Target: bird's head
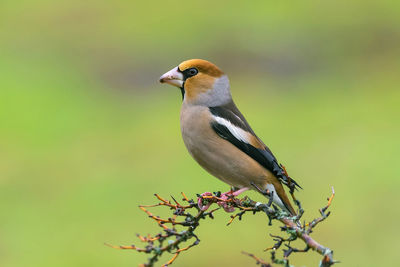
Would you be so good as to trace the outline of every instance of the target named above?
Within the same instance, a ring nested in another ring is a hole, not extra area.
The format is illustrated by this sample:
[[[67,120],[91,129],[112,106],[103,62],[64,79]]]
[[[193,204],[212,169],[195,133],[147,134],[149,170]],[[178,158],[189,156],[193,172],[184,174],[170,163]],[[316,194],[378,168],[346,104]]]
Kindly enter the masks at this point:
[[[192,59],[183,62],[160,77],[160,83],[167,83],[180,88],[184,102],[191,104],[214,106],[225,104],[231,100],[231,95],[229,89],[229,81],[226,75],[215,65],[208,61],[199,59]]]

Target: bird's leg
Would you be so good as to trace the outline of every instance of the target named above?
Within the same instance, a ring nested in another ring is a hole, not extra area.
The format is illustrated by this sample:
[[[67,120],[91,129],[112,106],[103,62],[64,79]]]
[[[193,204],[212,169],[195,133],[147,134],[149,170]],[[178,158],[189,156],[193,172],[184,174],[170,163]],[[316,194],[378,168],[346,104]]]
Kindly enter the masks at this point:
[[[244,187],[240,189],[233,192],[232,192],[233,190],[230,191],[233,196],[237,196],[250,189],[251,188],[245,187]]]

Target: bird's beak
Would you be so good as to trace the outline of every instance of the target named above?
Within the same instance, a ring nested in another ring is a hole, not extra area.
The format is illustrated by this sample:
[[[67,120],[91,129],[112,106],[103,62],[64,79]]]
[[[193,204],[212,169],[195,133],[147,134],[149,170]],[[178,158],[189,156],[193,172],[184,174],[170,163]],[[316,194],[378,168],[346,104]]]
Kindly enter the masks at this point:
[[[183,76],[181,72],[179,72],[178,67],[176,67],[164,74],[160,77],[160,82],[163,83],[167,83],[177,87],[182,88],[183,84]]]

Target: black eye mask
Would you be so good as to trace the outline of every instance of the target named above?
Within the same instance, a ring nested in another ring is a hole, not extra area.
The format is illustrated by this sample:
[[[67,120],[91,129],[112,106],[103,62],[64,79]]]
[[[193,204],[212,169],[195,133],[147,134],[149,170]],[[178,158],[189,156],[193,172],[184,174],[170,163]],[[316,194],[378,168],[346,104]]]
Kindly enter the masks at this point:
[[[189,78],[194,76],[198,74],[198,69],[194,68],[189,68],[183,71],[180,72],[182,73],[184,77],[184,81]]]
[[[184,99],[185,93],[184,87],[186,79],[187,79],[194,76],[198,74],[198,69],[194,68],[189,68],[183,71],[180,70],[178,66],[178,72],[182,73],[183,77],[183,83],[181,88],[182,100]]]

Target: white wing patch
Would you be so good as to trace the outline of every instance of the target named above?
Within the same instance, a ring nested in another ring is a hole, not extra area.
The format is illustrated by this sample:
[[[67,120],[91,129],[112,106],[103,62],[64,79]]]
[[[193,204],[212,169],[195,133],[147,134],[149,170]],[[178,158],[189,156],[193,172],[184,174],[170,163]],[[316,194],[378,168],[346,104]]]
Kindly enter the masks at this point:
[[[233,136],[239,140],[248,144],[250,144],[248,138],[248,137],[250,133],[234,125],[229,121],[223,118],[217,116],[213,116],[213,117],[219,124],[223,125],[229,129],[229,130],[233,135]]]
[[[287,209],[280,198],[279,197],[277,193],[273,184],[267,184],[266,188],[268,188],[266,189],[273,193],[273,202],[283,209],[286,210],[287,210]]]

